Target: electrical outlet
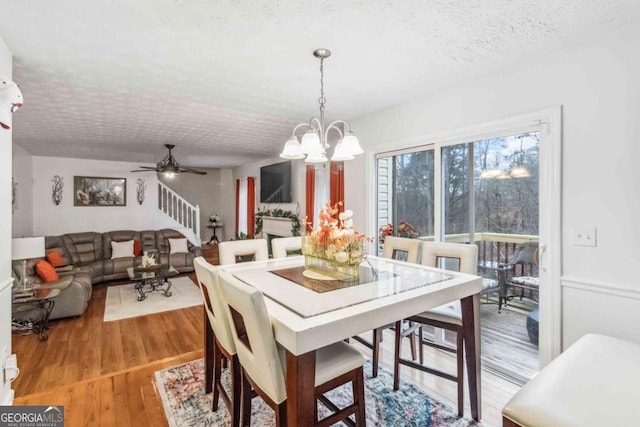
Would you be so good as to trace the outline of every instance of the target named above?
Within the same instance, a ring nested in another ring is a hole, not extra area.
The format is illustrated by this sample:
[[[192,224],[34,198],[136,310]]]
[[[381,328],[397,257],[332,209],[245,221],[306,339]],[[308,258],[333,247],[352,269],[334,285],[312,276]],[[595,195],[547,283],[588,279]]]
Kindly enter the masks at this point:
[[[597,243],[596,236],[597,231],[595,226],[587,226],[589,227],[574,228],[572,236],[572,244],[578,246],[583,246],[596,247]]]

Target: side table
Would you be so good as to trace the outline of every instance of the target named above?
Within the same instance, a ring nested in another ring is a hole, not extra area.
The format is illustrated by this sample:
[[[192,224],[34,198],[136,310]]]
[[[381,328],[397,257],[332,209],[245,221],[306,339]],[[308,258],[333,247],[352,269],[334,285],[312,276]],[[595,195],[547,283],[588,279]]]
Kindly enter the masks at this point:
[[[216,233],[216,229],[220,228],[224,228],[222,223],[212,223],[208,225],[205,227],[213,229],[212,230],[212,235],[210,239],[207,244],[211,244],[211,242],[215,241],[216,243],[220,243],[219,239]]]
[[[48,339],[48,335],[46,332],[49,328],[49,318],[55,305],[55,298],[61,293],[60,289],[43,287],[37,287],[24,290],[23,289],[15,290],[12,295],[12,331],[25,331],[29,330],[38,335],[39,341],[44,341]]]

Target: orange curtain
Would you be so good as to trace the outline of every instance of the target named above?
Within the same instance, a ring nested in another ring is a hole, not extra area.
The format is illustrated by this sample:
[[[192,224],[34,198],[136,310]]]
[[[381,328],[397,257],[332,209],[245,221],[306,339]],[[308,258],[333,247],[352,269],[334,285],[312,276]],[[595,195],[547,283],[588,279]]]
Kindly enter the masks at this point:
[[[236,179],[236,194],[235,215],[235,235],[238,236],[239,228],[239,203],[240,183],[240,179]]]
[[[255,177],[247,177],[247,223],[247,234],[253,237],[255,234]]]
[[[315,166],[311,165],[306,165],[306,207],[307,227],[307,231],[312,231],[313,227],[314,215],[315,184]]]
[[[340,161],[336,162],[330,162],[330,199],[332,206],[341,201],[343,202],[342,206],[338,206],[339,213],[344,211],[344,163],[345,162]]]

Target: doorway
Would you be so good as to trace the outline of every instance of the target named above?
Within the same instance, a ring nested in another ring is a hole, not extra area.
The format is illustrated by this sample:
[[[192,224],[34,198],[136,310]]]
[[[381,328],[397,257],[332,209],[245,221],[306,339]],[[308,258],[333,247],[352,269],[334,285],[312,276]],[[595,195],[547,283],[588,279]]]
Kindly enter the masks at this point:
[[[484,346],[483,365],[501,373],[522,384],[560,352],[559,281],[551,278],[559,278],[560,228],[560,108],[555,108],[430,139],[434,142],[414,147],[395,147],[396,151],[384,151],[381,146],[375,157],[376,182],[375,193],[370,196],[374,205],[379,249],[385,234],[426,240],[459,242],[479,245],[479,274],[502,285],[482,296]],[[441,331],[432,330],[430,339],[446,345],[453,339]],[[518,282],[524,276],[532,281]]]

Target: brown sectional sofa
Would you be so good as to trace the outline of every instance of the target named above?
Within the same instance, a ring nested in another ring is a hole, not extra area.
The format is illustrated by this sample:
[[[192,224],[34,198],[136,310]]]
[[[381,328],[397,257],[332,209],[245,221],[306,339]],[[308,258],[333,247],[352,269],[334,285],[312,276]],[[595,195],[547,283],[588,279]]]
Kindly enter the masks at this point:
[[[65,265],[56,269],[60,277],[59,281],[47,284],[47,286],[61,287],[61,293],[55,300],[55,304],[50,318],[54,319],[81,315],[85,311],[91,296],[93,284],[105,281],[128,278],[127,268],[141,264],[141,257],[136,257],[111,259],[112,251],[111,241],[139,240],[142,251],[158,253],[157,259],[162,264],[170,264],[180,272],[194,272],[193,259],[201,255],[201,248],[188,242],[189,253],[170,254],[169,238],[185,238],[179,231],[168,229],[139,231],[121,230],[101,233],[93,232],[75,233],[45,237],[45,253],[54,250],[60,253]],[[32,282],[40,282],[33,269],[37,260],[29,260],[27,274]],[[19,281],[20,273],[20,263],[15,263],[14,268],[14,275]]]

